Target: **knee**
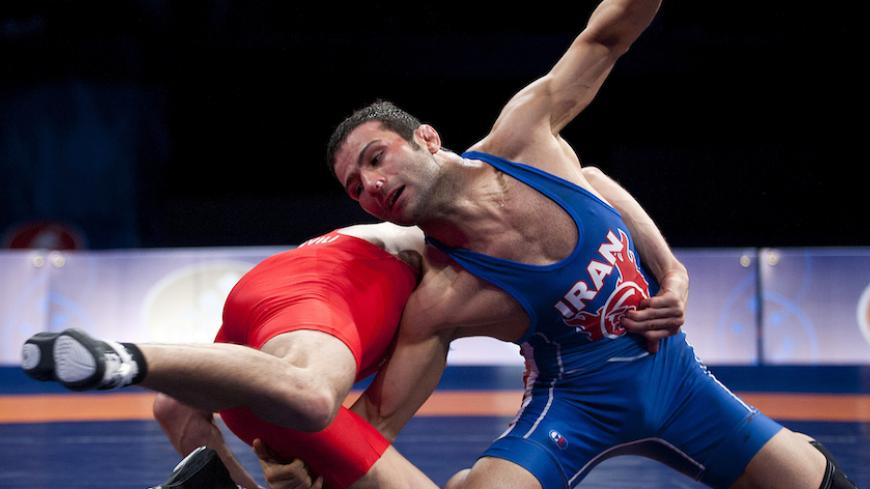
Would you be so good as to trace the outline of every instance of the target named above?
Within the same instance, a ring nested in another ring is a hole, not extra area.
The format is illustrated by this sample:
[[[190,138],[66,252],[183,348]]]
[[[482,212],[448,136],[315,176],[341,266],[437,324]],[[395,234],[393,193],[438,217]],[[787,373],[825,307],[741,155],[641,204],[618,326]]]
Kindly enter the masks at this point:
[[[159,393],[155,398],[152,408],[153,415],[157,421],[163,424],[176,418],[184,407],[179,401],[165,394]]]
[[[309,415],[309,421],[311,425],[311,431],[321,431],[331,424],[335,418],[338,410],[342,405],[343,399],[340,399],[336,392],[328,386],[323,386],[319,388],[310,390],[308,402],[311,407]]]
[[[294,419],[286,419],[284,424],[292,428],[308,432],[315,432],[324,430],[334,419],[343,399],[339,399],[337,394],[331,389],[326,386],[312,386],[301,391],[288,391],[281,393],[285,398],[284,405],[298,405],[302,409],[294,410],[284,410],[284,414]]]
[[[452,476],[447,482],[444,487],[444,489],[460,489],[464,486],[464,482],[468,475],[471,469],[467,468],[462,470],[461,470]]]

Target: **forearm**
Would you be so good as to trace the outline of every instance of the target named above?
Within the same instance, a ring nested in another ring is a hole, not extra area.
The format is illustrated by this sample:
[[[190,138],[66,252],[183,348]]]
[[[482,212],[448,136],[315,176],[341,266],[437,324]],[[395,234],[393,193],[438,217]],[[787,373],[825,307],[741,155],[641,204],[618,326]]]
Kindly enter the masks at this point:
[[[433,337],[423,342],[410,345],[403,345],[400,340],[392,357],[382,369],[371,384],[350,409],[364,418],[370,423],[388,440],[393,441],[404,426],[429,397],[436,387],[446,366],[446,359],[449,340],[445,337]]]
[[[604,0],[593,12],[586,27],[579,37],[582,41],[606,46],[615,50],[620,53],[625,52],[651,22],[659,8],[662,0]]]
[[[581,171],[586,179],[592,186],[599,193],[619,211],[632,236],[643,263],[661,284],[669,274],[689,279],[685,268],[673,254],[665,239],[656,225],[651,218],[635,199],[624,189],[597,168],[591,167],[584,167]]]

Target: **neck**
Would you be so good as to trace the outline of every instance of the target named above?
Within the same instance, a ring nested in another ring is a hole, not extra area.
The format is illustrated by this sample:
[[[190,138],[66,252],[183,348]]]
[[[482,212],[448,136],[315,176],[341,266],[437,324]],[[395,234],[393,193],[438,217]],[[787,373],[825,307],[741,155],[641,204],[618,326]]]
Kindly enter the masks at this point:
[[[451,247],[483,248],[488,240],[495,239],[506,224],[507,213],[506,209],[507,191],[504,181],[496,170],[483,162],[464,159],[452,153],[444,162],[444,170],[432,210],[427,214],[431,217],[420,223],[420,227],[426,234]]]

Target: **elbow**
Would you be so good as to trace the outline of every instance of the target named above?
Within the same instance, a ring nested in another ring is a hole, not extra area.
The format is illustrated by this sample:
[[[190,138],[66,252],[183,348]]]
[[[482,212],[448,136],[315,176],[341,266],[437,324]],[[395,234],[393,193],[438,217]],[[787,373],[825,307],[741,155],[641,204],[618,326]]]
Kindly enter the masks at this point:
[[[592,15],[586,28],[581,34],[588,42],[598,45],[607,50],[614,59],[618,58],[627,53],[634,42],[650,24],[658,11],[661,2],[654,0],[642,5],[628,5],[624,2],[602,2]]]
[[[666,272],[665,270],[666,275],[673,276],[683,280],[684,280],[687,284],[689,280],[688,271],[684,264],[675,257],[673,257],[667,268]]]
[[[614,62],[626,54],[629,50],[632,44],[623,37],[614,35],[614,36],[607,37],[603,36],[596,39],[595,42],[603,47],[607,51],[608,55]]]
[[[681,262],[677,261],[676,265],[671,273],[677,276],[684,283],[686,288],[688,288],[690,281],[688,272],[685,266]]]

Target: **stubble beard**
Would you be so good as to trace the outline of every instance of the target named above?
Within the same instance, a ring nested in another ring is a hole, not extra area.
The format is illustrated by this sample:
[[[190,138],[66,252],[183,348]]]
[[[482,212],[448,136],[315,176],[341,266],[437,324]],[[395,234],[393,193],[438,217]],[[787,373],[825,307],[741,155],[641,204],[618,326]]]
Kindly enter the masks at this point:
[[[406,208],[408,225],[420,225],[436,217],[442,207],[448,202],[452,195],[445,186],[446,180],[442,167],[432,154],[426,154],[431,162],[431,171],[426,174],[419,185],[414,188],[416,194],[410,206]]]

